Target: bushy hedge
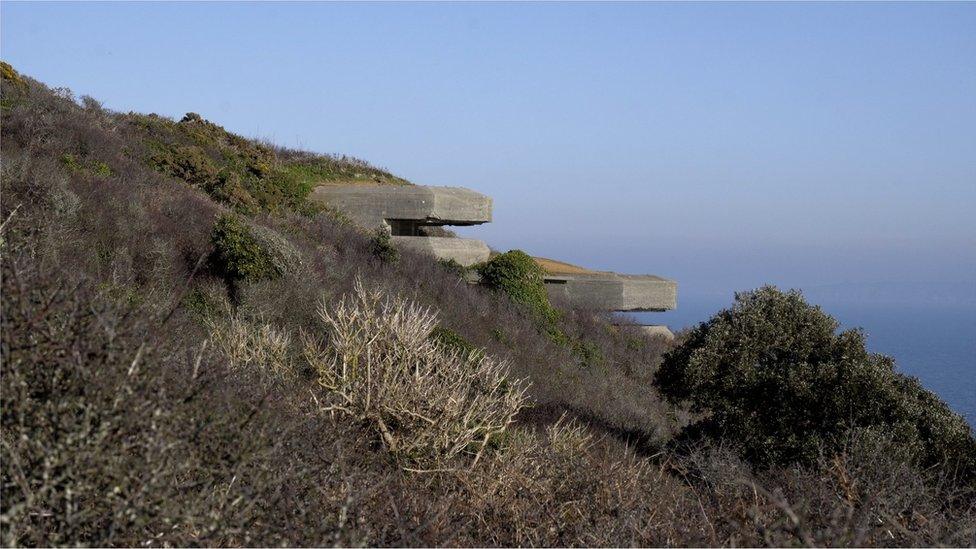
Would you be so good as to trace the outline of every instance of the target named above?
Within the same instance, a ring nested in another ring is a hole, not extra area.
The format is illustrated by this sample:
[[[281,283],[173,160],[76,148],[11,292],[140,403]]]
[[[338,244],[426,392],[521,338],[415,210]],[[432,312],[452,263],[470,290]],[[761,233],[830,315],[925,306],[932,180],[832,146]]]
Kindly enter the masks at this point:
[[[283,273],[282,265],[276,264],[272,253],[258,240],[245,220],[234,214],[223,214],[216,219],[211,238],[214,246],[211,262],[217,272],[227,280],[252,282],[277,278]]]
[[[891,435],[923,463],[954,463],[962,467],[976,467],[976,443],[966,422],[935,395],[923,389],[915,379],[895,372],[891,358],[866,352],[863,332],[855,329],[837,333],[839,323],[816,306],[809,305],[798,291],[782,292],[771,286],[737,295],[735,305],[695,328],[683,344],[666,355],[655,380],[662,393],[671,400],[689,402],[694,410],[708,416],[685,433],[722,438],[739,447],[745,457],[760,464],[811,462],[823,448],[839,448],[853,431]]]
[[[543,281],[544,271],[529,255],[520,250],[513,250],[497,255],[476,268],[483,285],[506,294],[513,301],[527,307],[540,321],[545,329],[552,334],[556,332],[555,324],[559,317],[559,313],[550,303]]]

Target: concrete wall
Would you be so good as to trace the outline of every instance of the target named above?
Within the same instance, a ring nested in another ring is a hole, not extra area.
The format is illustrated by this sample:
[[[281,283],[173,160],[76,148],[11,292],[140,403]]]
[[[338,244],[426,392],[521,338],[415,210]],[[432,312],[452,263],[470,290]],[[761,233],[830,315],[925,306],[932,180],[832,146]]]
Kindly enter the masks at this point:
[[[644,335],[655,338],[660,337],[668,340],[672,340],[676,337],[667,325],[648,325],[626,324],[617,325],[618,330],[631,332],[631,333]]]
[[[444,237],[429,237],[393,236],[392,240],[398,246],[422,252],[444,260],[453,260],[466,267],[485,261],[489,258],[490,251],[487,245],[482,241],[471,239]]]
[[[651,275],[616,275],[622,279],[622,310],[638,311],[645,310],[651,311],[656,310],[660,311],[676,309],[677,304],[677,285],[675,281]]]
[[[545,278],[547,292],[556,299],[563,300],[580,307],[602,310],[621,311],[661,311],[674,309],[676,305],[677,285],[674,281],[651,275],[622,275],[610,272],[574,275],[550,275]]]
[[[491,197],[463,188],[455,187],[393,186],[351,185],[334,186],[324,185],[315,188],[310,195],[311,200],[339,210],[356,223],[366,228],[384,227],[389,231],[389,225],[386,220],[411,220],[430,225],[471,225],[491,222],[492,202]]]

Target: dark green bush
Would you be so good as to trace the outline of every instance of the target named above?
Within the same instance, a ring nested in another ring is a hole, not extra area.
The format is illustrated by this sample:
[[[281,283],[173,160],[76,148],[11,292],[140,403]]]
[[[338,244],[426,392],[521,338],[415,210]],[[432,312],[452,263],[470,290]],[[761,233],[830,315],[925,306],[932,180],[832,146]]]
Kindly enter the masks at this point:
[[[369,251],[377,258],[385,263],[395,264],[399,259],[400,255],[399,251],[393,243],[391,235],[385,230],[381,228],[374,232],[369,242]]]
[[[605,363],[605,358],[602,351],[598,345],[594,342],[582,339],[578,339],[572,342],[572,351],[580,366],[586,368],[596,368],[603,367]]]
[[[839,448],[852,429],[889,433],[924,463],[951,463],[976,466],[976,443],[965,420],[951,411],[940,399],[920,386],[916,380],[895,372],[892,359],[866,351],[863,333],[856,329],[837,333],[839,323],[816,306],[808,305],[798,291],[782,292],[771,286],[736,295],[736,304],[695,328],[684,343],[666,355],[655,380],[662,393],[671,400],[690,402],[693,410],[707,416],[685,434],[719,437],[737,446],[746,458],[759,464],[811,462],[820,448]]]
[[[234,214],[220,214],[215,223],[211,238],[214,249],[210,262],[224,278],[231,281],[245,281],[252,282],[278,278],[282,273],[283,269],[275,260],[273,255],[255,235],[244,219]]]
[[[503,254],[499,254],[476,268],[481,278],[482,284],[494,290],[503,292],[513,301],[526,307],[540,322],[545,330],[556,339],[564,340],[565,336],[555,326],[560,314],[550,303],[543,281],[544,271],[529,255],[520,250],[512,250]]]

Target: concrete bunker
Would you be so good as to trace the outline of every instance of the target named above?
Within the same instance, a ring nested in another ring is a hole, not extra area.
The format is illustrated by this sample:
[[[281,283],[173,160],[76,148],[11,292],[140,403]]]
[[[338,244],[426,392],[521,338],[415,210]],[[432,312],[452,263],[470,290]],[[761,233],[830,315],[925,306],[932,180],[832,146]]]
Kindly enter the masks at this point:
[[[386,230],[397,245],[426,253],[443,260],[454,260],[465,267],[489,260],[490,250],[484,241],[436,235],[432,228],[447,226],[469,226],[491,222],[493,205],[490,197],[465,188],[404,185],[324,185],[315,187],[309,199],[340,211],[356,224],[369,230]],[[544,280],[547,293],[556,300],[595,310],[628,312],[643,311],[664,311],[677,308],[677,285],[675,281],[652,275],[629,275],[593,270],[544,258],[534,258],[546,273]],[[662,335],[670,333],[665,327],[647,326],[643,330],[649,334]]]
[[[492,201],[490,197],[465,188],[449,187],[370,185],[324,185],[315,188],[310,196],[311,200],[336,209],[364,228],[372,230],[379,229],[387,231],[398,245],[433,255],[439,259],[456,261],[462,265],[468,266],[487,260],[490,253],[488,246],[480,240],[433,235],[430,228],[448,226],[463,226],[483,224],[491,221]]]
[[[672,280],[653,275],[627,275],[604,271],[595,271],[567,263],[536,257],[536,261],[545,271],[544,282],[547,292],[551,298],[571,303],[575,306],[597,310],[620,312],[660,312],[675,309],[677,305],[677,283]],[[651,336],[674,337],[666,326],[653,325],[630,325]]]

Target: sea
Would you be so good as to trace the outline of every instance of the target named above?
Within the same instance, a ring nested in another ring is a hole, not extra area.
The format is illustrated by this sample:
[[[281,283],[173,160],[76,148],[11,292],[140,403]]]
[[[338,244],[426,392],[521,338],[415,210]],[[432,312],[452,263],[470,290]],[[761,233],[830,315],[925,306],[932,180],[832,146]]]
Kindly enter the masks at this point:
[[[907,303],[846,300],[807,298],[811,302],[817,304],[841,323],[841,329],[860,327],[866,333],[868,350],[894,357],[898,371],[918,378],[925,387],[939,395],[950,407],[967,419],[970,425],[976,428],[976,304],[968,299],[945,300],[929,303]],[[676,310],[660,313],[637,313],[629,315],[642,324],[666,324],[674,331],[695,325],[731,305],[733,298],[683,296],[679,295],[679,306]]]

